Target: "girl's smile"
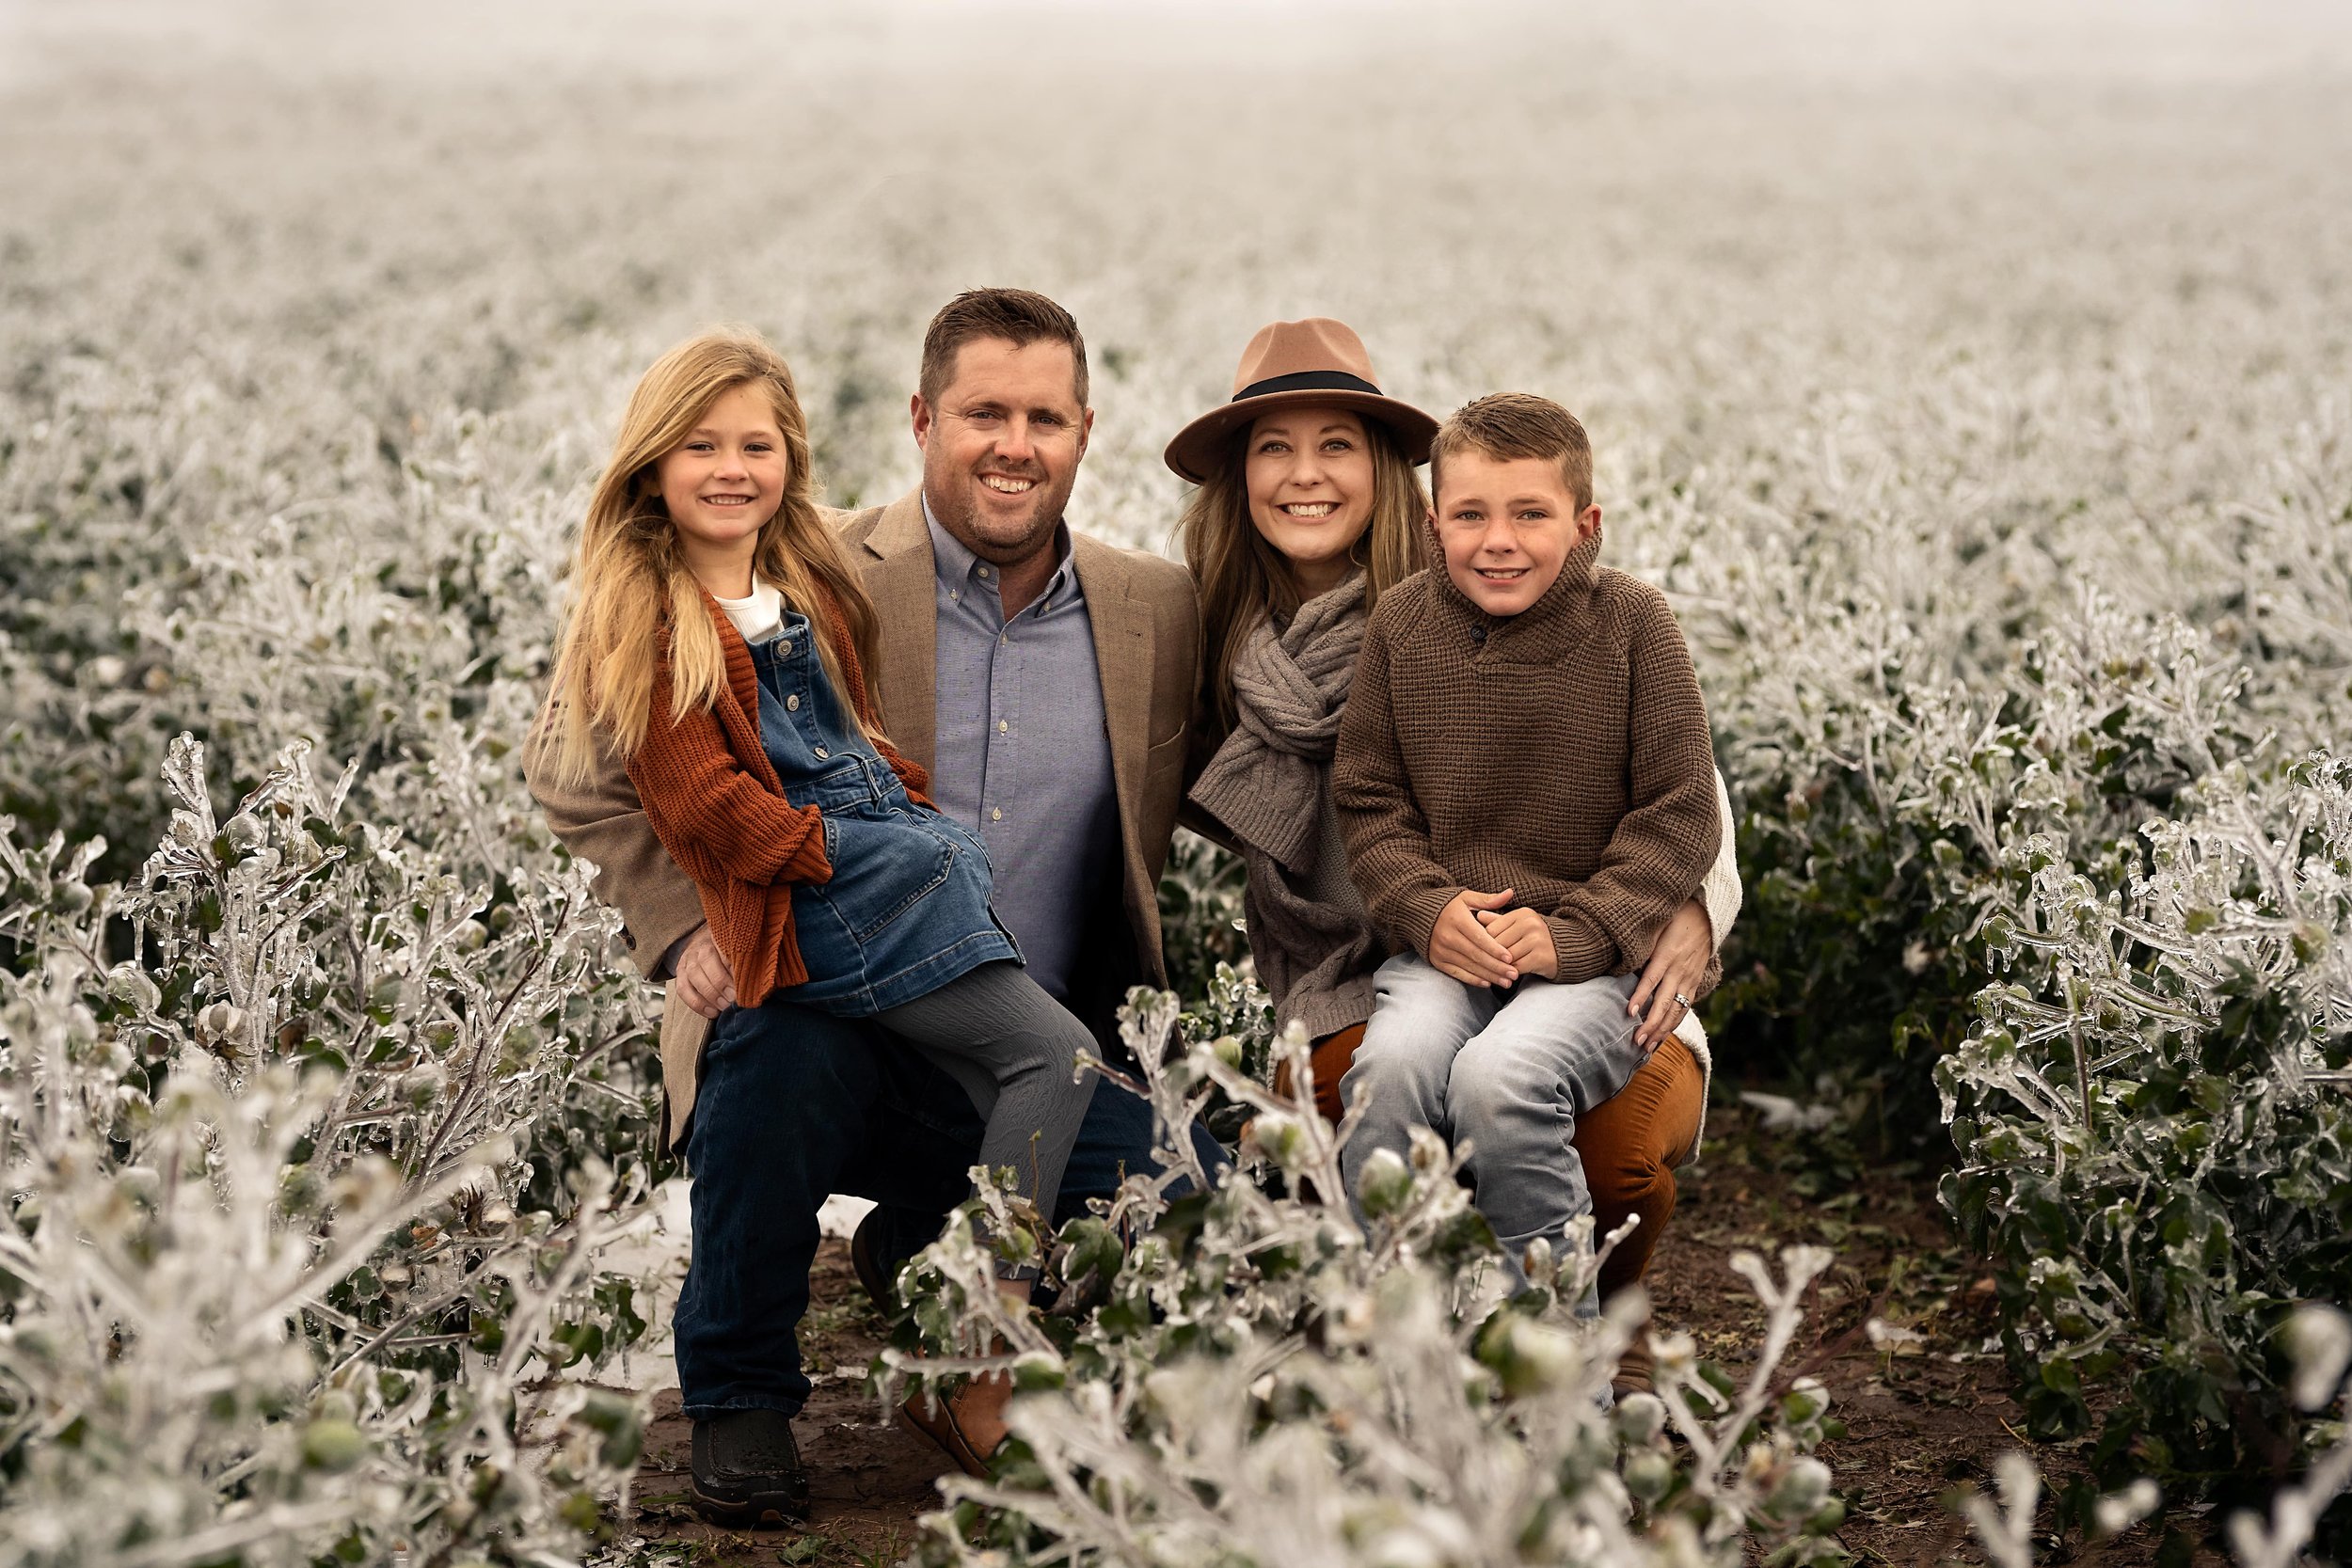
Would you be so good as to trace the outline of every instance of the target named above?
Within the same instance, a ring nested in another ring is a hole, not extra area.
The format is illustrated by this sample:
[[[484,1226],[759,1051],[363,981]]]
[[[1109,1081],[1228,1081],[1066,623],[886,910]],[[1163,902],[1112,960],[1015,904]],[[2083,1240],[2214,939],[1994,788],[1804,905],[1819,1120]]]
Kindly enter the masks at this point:
[[[739,597],[749,594],[752,562],[759,532],[781,505],[788,474],[785,444],[771,406],[755,387],[737,386],[714,400],[681,443],[657,461],[656,469],[662,498],[689,566],[705,586],[722,596]]]

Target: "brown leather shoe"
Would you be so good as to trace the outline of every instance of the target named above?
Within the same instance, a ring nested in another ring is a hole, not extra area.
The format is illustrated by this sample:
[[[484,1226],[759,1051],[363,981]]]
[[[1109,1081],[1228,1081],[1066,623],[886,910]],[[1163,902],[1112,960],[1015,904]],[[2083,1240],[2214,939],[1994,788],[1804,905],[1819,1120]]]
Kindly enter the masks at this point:
[[[1645,1325],[1626,1348],[1612,1379],[1613,1396],[1621,1400],[1634,1393],[1654,1393],[1654,1360],[1648,1342],[1648,1333]]]
[[[993,1477],[992,1461],[1009,1437],[1001,1435],[984,1454],[965,1429],[965,1421],[979,1416],[1001,1430],[1002,1406],[1009,1395],[1009,1382],[1000,1374],[989,1379],[976,1379],[951,1399],[934,1400],[920,1393],[902,1403],[899,1414],[901,1421],[940,1447],[965,1474],[984,1481]]]

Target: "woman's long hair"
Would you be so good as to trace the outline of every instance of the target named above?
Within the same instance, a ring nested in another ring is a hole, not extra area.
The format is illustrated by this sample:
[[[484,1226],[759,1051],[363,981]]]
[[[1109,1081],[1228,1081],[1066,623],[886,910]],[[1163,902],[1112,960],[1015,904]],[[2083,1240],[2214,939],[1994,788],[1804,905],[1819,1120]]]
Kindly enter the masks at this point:
[[[685,440],[718,398],[740,387],[755,387],[766,396],[785,442],[786,476],[783,502],[756,536],[754,570],[812,621],[812,639],[846,710],[853,705],[824,617],[828,607],[837,607],[862,665],[874,668],[878,616],[818,506],[806,421],[787,362],[755,331],[724,328],[700,335],[666,352],[641,378],[628,404],[609,463],[597,483],[583,524],[573,573],[573,598],[561,634],[540,742],[554,747],[552,775],[562,787],[578,787],[592,778],[600,742],[627,760],[642,744],[649,728],[656,666],[666,626],[674,683],[674,718],[712,704],[725,685],[723,645],[660,496],[657,462]],[[867,716],[852,713],[852,721],[871,732]]]
[[[1220,743],[1237,722],[1231,671],[1252,628],[1268,616],[1285,625],[1303,601],[1288,562],[1259,531],[1249,515],[1246,469],[1250,426],[1232,437],[1225,457],[1189,499],[1179,525],[1185,562],[1195,576],[1202,607],[1205,657],[1199,712],[1213,725],[1208,743]],[[1374,461],[1374,494],[1368,525],[1350,550],[1351,561],[1367,571],[1365,611],[1369,612],[1378,595],[1426,565],[1423,533],[1430,503],[1417,473],[1384,423],[1360,416]]]

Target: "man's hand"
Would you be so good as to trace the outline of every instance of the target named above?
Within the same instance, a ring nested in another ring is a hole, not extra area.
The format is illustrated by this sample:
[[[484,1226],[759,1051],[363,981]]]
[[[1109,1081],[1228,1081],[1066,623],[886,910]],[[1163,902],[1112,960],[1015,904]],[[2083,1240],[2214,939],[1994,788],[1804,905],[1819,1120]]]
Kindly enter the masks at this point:
[[[1645,1052],[1652,1052],[1679,1025],[1689,1010],[1679,998],[1695,993],[1713,955],[1712,927],[1703,903],[1693,898],[1678,909],[1662,929],[1629,1003],[1629,1013],[1642,1020],[1634,1039]]]
[[[737,994],[730,971],[707,924],[694,933],[676,962],[675,995],[689,1007],[707,1019],[715,1019],[723,1009],[736,1004]]]
[[[1515,984],[1518,976],[1508,947],[1480,924],[1486,913],[1507,904],[1514,895],[1510,888],[1492,895],[1465,889],[1443,908],[1434,926],[1427,958],[1438,971],[1465,983],[1482,987]]]
[[[1518,974],[1556,979],[1558,972],[1557,953],[1547,922],[1534,911],[1524,907],[1501,912],[1482,910],[1475,915],[1488,936],[1505,947],[1509,963]]]

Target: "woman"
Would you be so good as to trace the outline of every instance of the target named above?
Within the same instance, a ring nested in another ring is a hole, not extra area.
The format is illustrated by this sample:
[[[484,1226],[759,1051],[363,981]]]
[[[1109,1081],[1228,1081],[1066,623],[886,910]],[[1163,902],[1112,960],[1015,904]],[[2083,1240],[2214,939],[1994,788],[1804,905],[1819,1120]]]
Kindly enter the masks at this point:
[[[1205,653],[1190,820],[1243,855],[1248,875],[1244,907],[1251,950],[1279,1022],[1300,1020],[1311,1037],[1318,1106],[1337,1120],[1338,1087],[1374,1006],[1374,974],[1388,954],[1348,876],[1329,786],[1330,760],[1367,614],[1380,594],[1421,568],[1428,499],[1414,470],[1425,459],[1436,420],[1380,391],[1359,338],[1341,322],[1312,319],[1263,327],[1244,350],[1232,400],[1186,425],[1166,450],[1169,467],[1197,485],[1181,522],[1184,548],[1202,597]],[[1633,999],[1638,1039],[1654,1053],[1623,1092],[1581,1119],[1574,1139],[1587,1170],[1601,1234],[1636,1213],[1643,1222],[1602,1270],[1604,1294],[1641,1277],[1677,1199],[1672,1170],[1694,1152],[1703,1122],[1708,1066],[1704,1035],[1685,1004],[1740,905],[1727,798],[1722,851],[1702,893],[1673,917],[1649,958]],[[1629,1353],[1624,1382],[1646,1386],[1646,1354]]]

